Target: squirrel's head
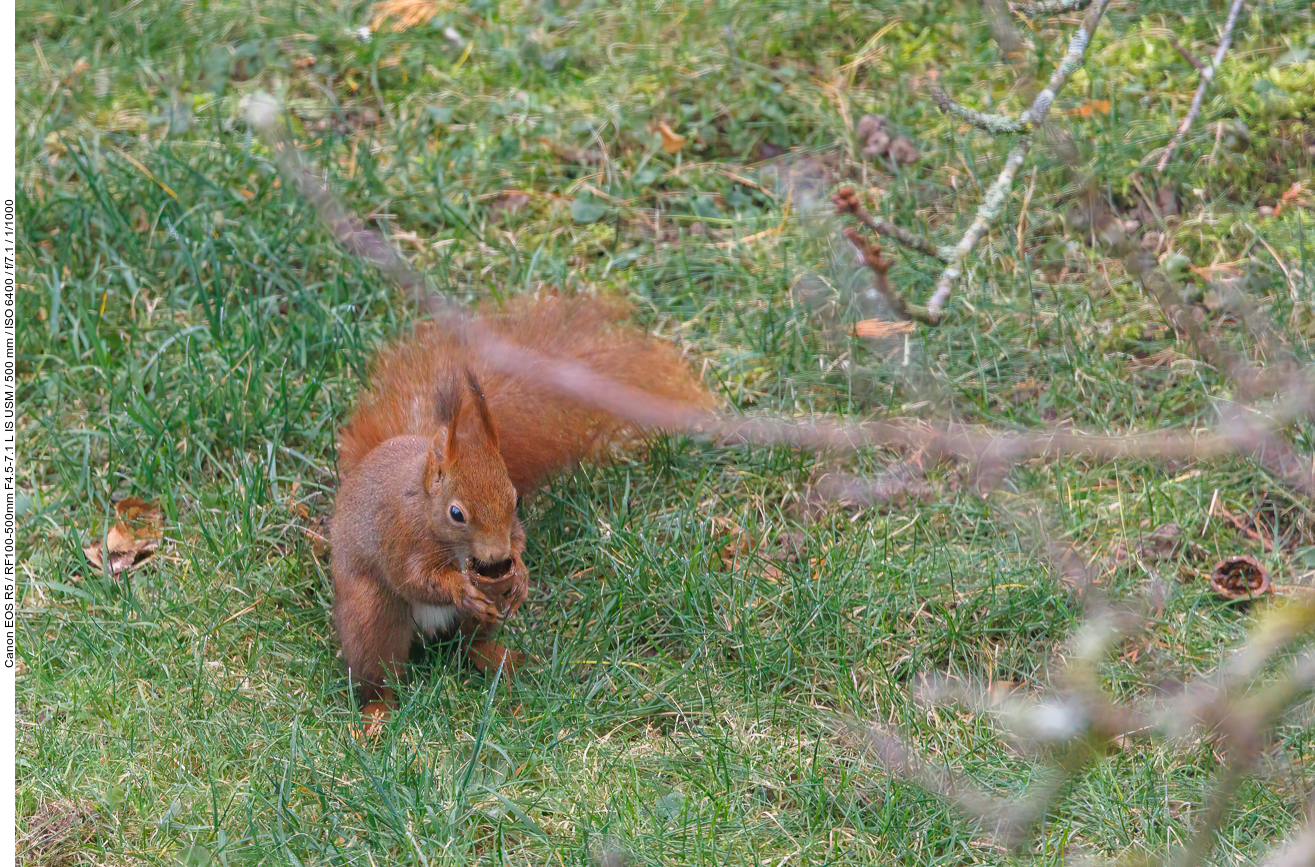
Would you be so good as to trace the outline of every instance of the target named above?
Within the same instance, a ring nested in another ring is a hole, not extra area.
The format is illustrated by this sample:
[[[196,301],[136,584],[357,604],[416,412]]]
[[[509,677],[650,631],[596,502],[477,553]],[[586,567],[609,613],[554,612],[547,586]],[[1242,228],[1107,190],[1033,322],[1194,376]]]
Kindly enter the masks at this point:
[[[425,465],[423,483],[428,500],[429,519],[436,536],[448,544],[462,569],[472,569],[491,579],[507,572],[514,555],[513,538],[519,526],[516,515],[517,495],[499,451],[497,433],[482,390],[472,373],[465,371],[464,383],[458,380],[443,385],[439,397],[440,426],[432,438]],[[461,425],[467,397],[475,410],[478,424]]]

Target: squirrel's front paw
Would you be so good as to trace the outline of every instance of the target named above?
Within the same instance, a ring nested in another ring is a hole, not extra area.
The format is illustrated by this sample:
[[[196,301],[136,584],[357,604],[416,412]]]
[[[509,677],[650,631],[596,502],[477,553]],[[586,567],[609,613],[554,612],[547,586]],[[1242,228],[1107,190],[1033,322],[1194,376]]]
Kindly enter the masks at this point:
[[[464,576],[460,586],[460,596],[455,600],[458,608],[472,616],[479,621],[496,624],[501,622],[504,615],[496,595],[490,596],[472,580],[468,576]]]
[[[528,593],[528,571],[519,557],[516,557],[513,562],[510,579],[503,593],[503,609],[507,618],[511,617],[527,599]]]
[[[521,559],[518,555],[507,564],[505,568],[496,573],[477,571],[468,578],[482,598],[496,604],[499,621],[510,617],[517,611],[528,595],[528,572]]]

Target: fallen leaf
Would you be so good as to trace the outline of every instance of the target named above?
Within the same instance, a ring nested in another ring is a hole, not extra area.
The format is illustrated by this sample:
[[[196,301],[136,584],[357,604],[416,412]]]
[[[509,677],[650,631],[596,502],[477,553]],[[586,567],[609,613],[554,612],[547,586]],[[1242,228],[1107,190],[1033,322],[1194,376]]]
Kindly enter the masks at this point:
[[[891,142],[887,151],[889,157],[895,164],[911,164],[917,162],[920,157],[920,152],[909,137],[899,135]]]
[[[373,17],[369,26],[371,31],[377,31],[391,19],[393,32],[400,32],[415,26],[429,22],[438,14],[438,3],[433,0],[384,0],[375,4]]]
[[[1090,100],[1076,107],[1064,110],[1066,115],[1080,117],[1087,117],[1093,114],[1108,114],[1111,109],[1111,103],[1106,100]]]
[[[128,497],[115,504],[116,511],[122,520],[137,524],[145,524],[158,529],[162,516],[159,507],[135,497]]]
[[[312,549],[317,556],[327,556],[330,552],[330,520],[324,516],[318,516],[310,521],[310,526],[303,527],[303,533],[311,545]]]
[[[1311,205],[1311,199],[1306,193],[1306,185],[1310,181],[1296,181],[1282,195],[1270,211],[1271,216],[1278,216],[1285,207]],[[1263,207],[1257,210],[1265,210]]]
[[[751,554],[755,546],[747,533],[739,525],[731,525],[727,531],[730,541],[720,549],[719,554],[723,571],[732,569],[739,557]]]
[[[1183,539],[1183,532],[1180,526],[1175,523],[1171,522],[1158,527],[1148,535],[1140,550],[1140,555],[1143,559],[1152,560],[1160,560],[1167,559],[1175,555],[1181,546]]]
[[[102,544],[83,547],[84,554],[91,565],[112,577],[119,575],[150,556],[158,546],[160,539],[161,513],[159,507],[135,497],[130,497],[118,502],[115,507],[120,519],[111,528]],[[110,561],[104,561],[107,553]]]
[[[858,321],[853,327],[853,332],[856,336],[875,339],[880,339],[902,334],[912,333],[915,329],[915,324],[911,321],[891,321],[876,319]]]
[[[506,190],[501,193],[489,203],[488,208],[490,215],[497,217],[503,214],[515,215],[531,201],[531,195],[522,191],[512,190]]]
[[[285,504],[292,513],[303,519],[309,518],[310,514],[310,509],[306,504],[298,499],[297,494],[299,483],[294,481],[291,489],[286,499]]]
[[[660,120],[657,124],[657,128],[662,140],[662,146],[665,153],[672,154],[679,152],[687,140],[685,136],[675,133],[666,122]]]

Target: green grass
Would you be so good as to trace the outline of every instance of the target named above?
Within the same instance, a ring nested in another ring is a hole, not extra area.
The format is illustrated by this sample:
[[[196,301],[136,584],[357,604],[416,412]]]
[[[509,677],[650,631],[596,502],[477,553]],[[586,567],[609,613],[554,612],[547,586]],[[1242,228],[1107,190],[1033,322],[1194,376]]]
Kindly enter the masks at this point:
[[[813,526],[795,563],[754,556],[723,564],[731,523],[765,546],[799,525],[793,505],[816,474],[841,466],[876,471],[892,454],[839,458],[661,440],[647,454],[560,480],[525,507],[534,585],[511,636],[536,662],[511,684],[473,674],[447,646],[417,656],[400,714],[379,743],[359,747],[330,628],[327,559],[305,532],[332,509],[334,441],[375,346],[411,321],[398,293],[335,247],[302,203],[286,193],[241,118],[240,97],[262,87],[291,101],[299,137],[355,210],[419,241],[406,248],[448,294],[472,299],[551,289],[626,293],[646,326],[683,341],[727,405],[756,412],[912,415],[1023,427],[1064,419],[1092,431],[1207,425],[1230,385],[1175,342],[1120,265],[1085,245],[1071,220],[1088,181],[1123,215],[1139,206],[1145,153],[1166,143],[1196,81],[1165,35],[1212,46],[1226,3],[1117,5],[1058,109],[1106,99],[1110,113],[1063,117],[1079,145],[1076,166],[1039,147],[945,326],[881,348],[845,338],[843,324],[873,313],[825,198],[838,181],[886,191],[876,208],[942,242],[956,241],[1007,149],[942,118],[916,86],[933,70],[964,103],[1016,111],[1023,103],[974,3],[479,3],[443,9],[432,24],[359,41],[367,4],[25,1],[18,12],[22,616],[17,798],[20,821],[90,803],[94,827],[71,863],[307,864],[587,863],[597,850],[625,850],[640,864],[1013,863],[940,800],[887,777],[834,732],[838,716],[901,724],[928,753],[986,784],[1019,791],[1033,774],[980,715],[919,707],[910,692],[919,674],[945,670],[1043,689],[1081,612],[1027,533],[971,493],[962,466],[936,470],[934,501],[887,512],[831,513]],[[1258,215],[1315,163],[1315,19],[1307,2],[1248,5],[1216,88],[1168,174],[1182,214],[1144,228],[1199,267],[1234,262],[1298,358],[1306,359],[1315,299],[1315,212]],[[1199,465],[1055,461],[1018,468],[1001,502],[1045,509],[1057,534],[1096,556],[1172,520],[1200,545],[1159,568],[1186,577],[1143,642],[1108,666],[1110,687],[1127,696],[1207,672],[1242,639],[1253,615],[1214,601],[1201,577],[1222,554],[1259,553],[1284,584],[1315,568],[1309,504],[1239,458]],[[1209,745],[1194,742],[1126,746],[1079,779],[1034,842],[1035,862],[1057,864],[1074,851],[1158,854],[1190,833],[1216,766]],[[1280,725],[1271,756],[1221,836],[1215,863],[1244,863],[1293,828],[1312,789],[1310,707]],[[93,575],[80,552],[109,528],[117,498],[158,501],[166,515],[166,544],[124,581]],[[863,112],[881,112],[919,143],[922,160],[896,174],[860,158],[852,127]],[[1214,497],[1240,516],[1278,502],[1294,538],[1272,555],[1207,513]],[[927,262],[895,249],[892,279],[922,300],[938,273]],[[1025,69],[1046,76],[1072,25],[1046,24]],[[1106,560],[1101,579],[1116,595],[1136,595],[1148,576]],[[1215,147],[1218,122],[1247,124],[1250,148]],[[689,138],[679,155],[665,154],[651,125],[661,119]],[[1212,312],[1209,326],[1242,347],[1241,327]],[[502,207],[504,189],[530,194],[518,212]],[[1315,428],[1300,427],[1297,446],[1315,448]],[[787,155],[762,165],[765,144]]]

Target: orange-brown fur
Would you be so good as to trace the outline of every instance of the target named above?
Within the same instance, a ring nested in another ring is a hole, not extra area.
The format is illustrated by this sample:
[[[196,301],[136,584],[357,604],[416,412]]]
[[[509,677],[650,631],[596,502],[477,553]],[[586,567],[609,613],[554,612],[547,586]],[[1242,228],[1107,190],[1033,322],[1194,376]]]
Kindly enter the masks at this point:
[[[339,438],[339,472],[345,479],[369,451],[390,437],[406,433],[423,433],[431,429],[433,386],[454,363],[468,364],[484,388],[508,473],[520,494],[532,489],[554,473],[597,455],[625,425],[624,421],[541,389],[518,376],[488,369],[478,358],[465,359],[458,338],[430,322],[418,326],[414,336],[379,354],[369,388]],[[484,317],[484,323],[509,341],[549,357],[580,362],[620,383],[659,396],[706,408],[712,401],[706,390],[689,373],[674,346],[617,323],[627,312],[621,305],[588,299],[551,298],[510,303],[503,312]]]
[[[528,574],[521,559],[526,538],[515,512],[516,499],[555,472],[599,454],[626,425],[623,419],[596,411],[481,363],[458,337],[426,322],[410,337],[382,351],[376,360],[370,385],[339,437],[340,486],[332,527],[332,568],[335,586],[334,617],[347,666],[371,720],[385,719],[393,697],[385,682],[398,678],[416,632],[412,605],[454,607],[456,627],[471,638],[468,657],[481,670],[522,661],[491,640],[501,622],[517,609],[527,594]],[[594,300],[552,298],[515,304],[483,321],[506,340],[552,358],[576,361],[623,384],[665,398],[707,407],[712,399],[686,369],[674,347],[617,324],[624,309]],[[465,520],[458,524],[449,515],[455,504]]]

